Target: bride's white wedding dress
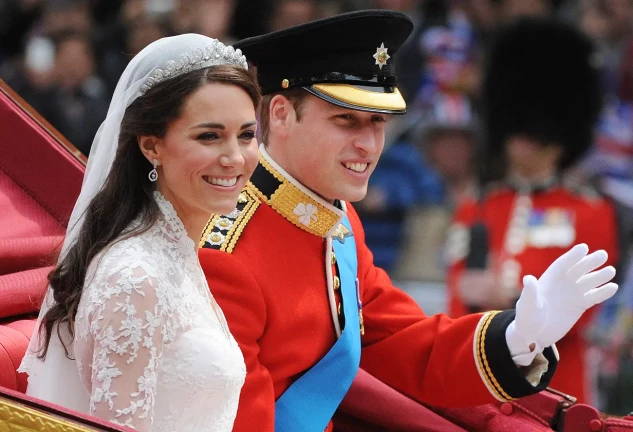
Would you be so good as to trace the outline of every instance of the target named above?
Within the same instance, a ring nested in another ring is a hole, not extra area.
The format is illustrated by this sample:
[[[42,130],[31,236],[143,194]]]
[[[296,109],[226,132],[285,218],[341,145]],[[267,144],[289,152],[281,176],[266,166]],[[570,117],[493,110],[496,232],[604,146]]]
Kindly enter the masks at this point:
[[[154,192],[162,215],[147,232],[116,243],[96,258],[90,266],[75,323],[74,353],[80,376],[89,396],[90,413],[113,422],[148,431],[231,431],[236,414],[240,392],[246,373],[243,357],[239,347],[230,333],[222,312],[211,295],[197,257],[194,245],[172,206],[161,194]]]

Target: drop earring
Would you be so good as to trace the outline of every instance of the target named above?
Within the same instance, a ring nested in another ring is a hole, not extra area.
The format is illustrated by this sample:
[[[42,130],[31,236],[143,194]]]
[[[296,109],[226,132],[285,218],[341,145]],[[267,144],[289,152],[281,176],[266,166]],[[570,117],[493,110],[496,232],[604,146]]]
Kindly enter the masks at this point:
[[[158,178],[158,175],[156,167],[157,167],[158,163],[159,162],[155,159],[153,159],[153,168],[149,173],[148,177],[151,182],[155,182]]]

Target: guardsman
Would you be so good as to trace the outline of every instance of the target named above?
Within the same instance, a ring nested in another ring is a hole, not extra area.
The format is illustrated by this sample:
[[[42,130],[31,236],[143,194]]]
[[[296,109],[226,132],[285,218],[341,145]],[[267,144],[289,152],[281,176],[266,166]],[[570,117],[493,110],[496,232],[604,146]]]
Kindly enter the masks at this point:
[[[589,40],[576,29],[548,19],[525,19],[502,30],[492,47],[484,78],[484,116],[488,147],[489,166],[506,166],[503,180],[490,184],[480,200],[470,200],[457,209],[447,248],[452,264],[449,271],[450,313],[453,317],[486,310],[513,307],[521,292],[523,275],[540,275],[555,258],[575,244],[586,243],[589,247],[607,250],[612,264],[617,258],[617,226],[614,209],[610,202],[591,189],[569,186],[561,179],[565,169],[578,160],[592,143],[592,134],[601,106],[600,79],[593,48]],[[557,345],[561,358],[551,386],[584,402],[591,402],[584,331],[591,320],[592,308]]]

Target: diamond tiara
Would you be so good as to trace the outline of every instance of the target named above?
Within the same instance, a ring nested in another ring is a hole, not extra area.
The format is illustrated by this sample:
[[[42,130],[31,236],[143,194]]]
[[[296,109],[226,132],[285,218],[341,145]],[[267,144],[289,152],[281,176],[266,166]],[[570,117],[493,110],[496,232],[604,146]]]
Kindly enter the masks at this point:
[[[149,76],[140,88],[140,93],[144,94],[155,85],[164,80],[173,78],[192,71],[215,65],[234,64],[242,67],[248,71],[248,66],[246,58],[242,53],[240,49],[235,50],[232,46],[227,46],[217,40],[202,49],[198,48],[189,54],[183,54],[176,60],[169,60],[162,69],[158,68],[152,71]]]

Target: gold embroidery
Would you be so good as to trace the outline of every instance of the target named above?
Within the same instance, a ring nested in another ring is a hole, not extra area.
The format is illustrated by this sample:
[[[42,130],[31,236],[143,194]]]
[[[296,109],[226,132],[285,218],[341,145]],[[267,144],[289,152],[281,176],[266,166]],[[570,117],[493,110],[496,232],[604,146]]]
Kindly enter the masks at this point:
[[[199,246],[200,248],[204,247],[206,240],[208,236],[212,231],[215,226],[217,221],[223,216],[219,215],[213,215],[210,219],[206,226],[204,230],[201,238],[199,242]]]
[[[260,202],[256,195],[246,187],[243,191],[238,201],[238,208],[231,215],[213,215],[206,226],[199,244],[200,247],[211,247],[231,254],[246,225],[252,217],[259,206]]]
[[[387,110],[394,112],[405,112],[406,108],[406,103],[402,95],[397,89],[392,93],[375,92],[370,90],[366,90],[347,84],[331,83],[313,84],[313,88],[319,92],[331,97],[342,102],[361,107]]]
[[[492,320],[500,311],[494,311],[486,314],[483,318],[476,335],[476,361],[477,365],[485,379],[489,389],[494,392],[498,399],[506,401],[515,399],[508,395],[503,389],[494,376],[490,368],[485,352],[485,335]]]
[[[282,175],[264,158],[260,156],[260,164],[276,178],[281,184],[270,198],[263,194],[253,183],[249,182],[248,186],[260,199],[268,204],[278,213],[295,225],[302,229],[320,237],[324,237],[340,222],[341,216],[329,209],[302,191]],[[316,212],[304,219],[308,224],[302,223],[299,218],[305,215],[295,213],[295,210],[300,203],[307,207],[310,204],[317,208]]]
[[[230,237],[229,241],[224,243],[220,249],[228,253],[232,253],[236,244],[247,224],[250,220],[261,203],[250,191],[249,196],[250,200],[246,205],[242,212],[235,221],[233,226],[227,235],[227,239]]]

